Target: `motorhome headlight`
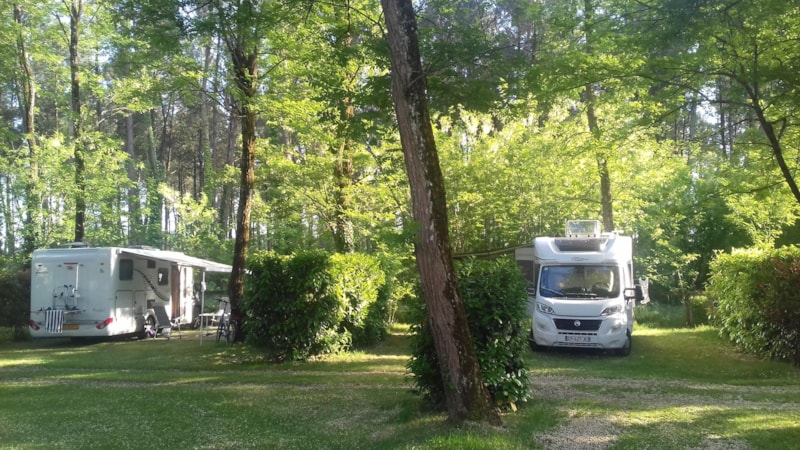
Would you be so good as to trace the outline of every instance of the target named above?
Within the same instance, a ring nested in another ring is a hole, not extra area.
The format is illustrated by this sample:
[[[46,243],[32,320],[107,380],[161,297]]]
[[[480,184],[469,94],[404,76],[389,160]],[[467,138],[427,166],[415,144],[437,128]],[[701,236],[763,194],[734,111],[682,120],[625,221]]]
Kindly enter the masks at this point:
[[[555,314],[553,308],[549,306],[542,303],[537,302],[536,305],[537,311],[538,311],[545,314],[551,314],[549,315]]]
[[[611,315],[616,314],[622,312],[622,305],[617,304],[617,305],[610,306],[604,309],[601,313],[601,315]]]

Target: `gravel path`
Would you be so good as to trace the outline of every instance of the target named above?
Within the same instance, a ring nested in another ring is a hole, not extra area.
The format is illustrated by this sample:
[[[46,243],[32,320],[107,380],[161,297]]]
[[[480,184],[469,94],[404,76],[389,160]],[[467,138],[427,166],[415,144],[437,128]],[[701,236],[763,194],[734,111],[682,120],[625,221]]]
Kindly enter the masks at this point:
[[[682,412],[689,416],[699,411],[732,409],[774,412],[800,410],[800,404],[786,399],[787,394],[794,394],[790,398],[797,399],[798,388],[793,386],[785,387],[763,387],[689,383],[677,381],[591,378],[552,376],[537,376],[532,379],[534,401],[555,401],[566,417],[559,426],[536,437],[537,442],[547,449],[606,449],[615,445],[627,427],[639,425],[658,427],[660,435],[680,434],[682,430],[673,424],[660,424],[658,414],[648,416],[647,412],[667,409]],[[750,449],[746,441],[726,439],[709,432],[699,446],[678,448],[719,449]],[[581,408],[587,401],[600,407],[593,410],[608,408],[601,414]],[[654,448],[672,448],[669,442],[655,442]]]

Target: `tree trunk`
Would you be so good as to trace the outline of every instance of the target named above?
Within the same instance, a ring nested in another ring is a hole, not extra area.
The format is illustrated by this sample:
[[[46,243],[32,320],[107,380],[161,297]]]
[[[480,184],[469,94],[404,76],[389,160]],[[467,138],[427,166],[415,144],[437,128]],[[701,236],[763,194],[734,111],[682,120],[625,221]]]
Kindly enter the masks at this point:
[[[219,235],[220,239],[223,239],[232,237],[231,228],[231,224],[233,221],[233,205],[234,189],[226,183],[222,187],[218,219],[219,223],[219,227],[221,231]],[[239,119],[236,114],[230,114],[229,118],[227,134],[228,137],[226,146],[225,165],[233,167],[236,163],[235,152],[236,142],[236,132],[239,127]]]
[[[139,176],[136,167],[134,120],[133,112],[128,112],[125,118],[126,137],[125,142],[125,147],[128,154],[128,160],[126,166],[128,177],[131,182],[131,186],[127,192],[128,214],[128,228],[127,239],[129,244],[143,244],[141,235],[140,202]]]
[[[83,242],[85,231],[86,199],[85,158],[83,137],[80,86],[80,72],[78,52],[79,34],[79,28],[82,12],[82,0],[72,0],[70,7],[70,18],[69,61],[71,77],[71,106],[73,129],[73,135],[75,170],[75,215],[74,242]]]
[[[608,232],[614,231],[613,206],[612,189],[606,149],[601,149],[595,148],[598,173],[600,180],[601,208],[603,227],[603,231]],[[588,126],[594,143],[599,145],[601,132],[599,127],[594,106],[595,101],[594,88],[591,84],[586,84],[584,92],[585,96],[587,120]]]
[[[37,187],[39,175],[38,152],[35,129],[35,111],[36,89],[33,70],[22,30],[17,37],[17,46],[20,68],[22,72],[22,86],[23,128],[28,147],[29,179],[25,187],[26,207],[25,224],[23,234],[23,242],[24,250],[28,253],[32,252],[37,244],[37,230],[40,225],[39,210],[40,203],[37,192]],[[14,20],[20,26],[20,30],[24,28],[23,12],[19,4],[14,4]],[[14,253],[14,239],[9,239],[7,251],[10,255]],[[6,227],[9,238],[13,237],[13,227],[9,221]]]
[[[601,192],[601,209],[604,232],[614,231],[612,187],[608,165],[607,148],[599,149],[595,148]],[[593,83],[587,83],[584,90],[588,128],[592,137],[593,144],[600,145],[601,130],[599,126],[595,109],[596,96]],[[584,29],[586,41],[586,53],[593,57],[593,7],[592,0],[584,0]]]
[[[758,95],[751,90],[751,101],[760,125],[769,143],[779,168],[785,180],[797,203],[800,204],[800,190],[794,178],[793,172],[788,166],[785,159],[779,137],[775,130],[772,122],[768,121],[764,112],[761,106],[761,101]]]
[[[163,196],[158,191],[158,185],[165,179],[163,166],[159,158],[159,144],[157,143],[155,127],[156,121],[156,110],[152,108],[147,116],[149,120],[147,126],[147,159],[150,170],[150,175],[147,182],[147,199],[146,201],[148,213],[145,223],[146,227],[144,232],[146,243],[150,245],[155,245],[161,248],[163,245],[163,238],[161,227],[164,208]]]
[[[334,171],[334,177],[336,185],[336,189],[334,194],[335,202],[333,232],[335,250],[340,253],[353,253],[355,248],[353,224],[348,214],[351,207],[350,194],[353,183],[353,149],[354,143],[352,137],[353,124],[355,117],[355,108],[353,104],[355,85],[354,81],[358,77],[357,73],[346,73],[343,88],[344,95],[338,120],[338,135],[341,140],[336,156]],[[353,40],[348,30],[346,37],[342,40],[340,45],[344,47],[344,51],[349,52],[353,44]]]
[[[240,190],[232,268],[228,287],[232,316],[240,318],[239,324],[245,318],[241,302],[244,296],[244,279],[251,229],[251,216],[253,192],[255,177],[254,169],[255,163],[256,138],[255,127],[257,116],[253,103],[257,95],[258,77],[258,61],[257,46],[253,46],[250,52],[239,39],[228,37],[227,43],[231,56],[238,95],[234,95],[235,110],[241,118],[242,153],[240,163]],[[236,330],[236,340],[244,339],[242,330]]]
[[[457,286],[448,233],[445,191],[426,100],[426,79],[422,69],[417,37],[417,21],[411,0],[381,0],[387,27],[391,64],[392,92],[411,193],[414,219],[418,226],[418,240],[415,247],[416,259],[430,320],[431,330],[445,388],[445,398],[450,421],[458,423],[468,420],[485,421],[495,424],[500,424],[500,417],[491,404],[483,379],[470,335],[466,314]]]
[[[334,223],[333,229],[335,249],[339,253],[352,253],[355,249],[353,226],[352,222],[348,216],[348,211],[351,207],[350,202],[350,190],[352,186],[353,167],[352,150],[351,148],[352,144],[348,137],[344,137],[345,141],[341,145],[336,156],[334,175],[336,181]]]
[[[202,193],[206,192],[206,164],[212,153],[211,146],[210,133],[211,125],[209,121],[209,115],[208,74],[211,63],[211,47],[207,44],[204,48],[203,69],[203,75],[200,88],[200,111],[198,137],[197,170],[197,174],[195,178],[195,186],[193,194],[195,200],[199,200]]]

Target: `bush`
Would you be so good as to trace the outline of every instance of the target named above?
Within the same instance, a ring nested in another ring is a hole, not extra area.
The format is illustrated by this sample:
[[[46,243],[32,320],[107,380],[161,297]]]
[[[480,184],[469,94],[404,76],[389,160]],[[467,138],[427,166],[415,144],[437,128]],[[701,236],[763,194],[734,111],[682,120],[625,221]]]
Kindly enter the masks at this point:
[[[779,359],[791,359],[796,366],[800,366],[800,283],[800,249],[793,246],[769,250],[753,249],[718,255],[711,264],[712,272],[706,293],[717,305],[713,319],[715,324],[719,326],[722,334],[744,350],[763,356]]]
[[[244,304],[247,319],[244,325],[250,342],[267,348],[275,359],[304,360],[312,356],[339,351],[347,347],[350,342],[349,335],[339,333],[338,327],[344,315],[333,292],[329,254],[317,251],[296,253],[291,257],[268,253],[255,254],[248,259],[248,269],[250,273],[246,280]]]
[[[709,300],[706,295],[698,294],[691,296],[689,300],[692,310],[692,315],[693,323],[687,325],[696,326],[706,325],[710,323],[710,318],[713,313],[713,302]]]
[[[28,337],[27,328],[30,312],[30,273],[29,266],[11,260],[4,259],[0,261],[0,326],[12,328],[12,336],[14,340],[22,340]]]
[[[394,307],[394,300],[392,296],[392,277],[387,275],[378,258],[364,254],[336,254],[331,257],[332,265],[333,292],[337,299],[342,312],[341,328],[351,334],[354,345],[370,345],[378,342],[384,338],[389,328]]]
[[[499,406],[515,408],[517,403],[530,399],[528,378],[522,357],[527,348],[527,328],[528,324],[526,283],[515,262],[508,259],[490,261],[469,260],[458,265],[458,285],[468,317],[471,335],[486,385],[494,402]],[[429,326],[424,302],[418,300],[413,324],[412,357],[408,366],[414,378],[415,385],[435,407],[444,406],[444,388]]]
[[[389,266],[376,257],[362,254],[330,255],[320,251],[308,251],[289,256],[280,256],[273,253],[264,253],[252,256],[248,263],[249,275],[246,281],[244,306],[247,314],[246,330],[250,342],[267,348],[279,359],[301,360],[316,355],[344,350],[352,344],[365,345],[376,343],[385,337],[391,322],[395,302],[392,292],[392,279],[382,267]]]

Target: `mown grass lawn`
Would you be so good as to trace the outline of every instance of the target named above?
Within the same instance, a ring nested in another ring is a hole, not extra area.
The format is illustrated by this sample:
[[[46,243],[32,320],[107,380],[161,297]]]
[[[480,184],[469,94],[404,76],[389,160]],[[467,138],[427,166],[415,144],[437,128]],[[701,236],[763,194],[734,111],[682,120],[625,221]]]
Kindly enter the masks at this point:
[[[408,338],[399,326],[387,341],[372,349],[329,357],[306,363],[267,364],[257,350],[242,346],[227,347],[207,339],[202,344],[197,332],[184,333],[184,339],[79,343],[59,339],[19,343],[0,341],[0,448],[145,448],[153,446],[176,448],[282,448],[291,449],[414,448],[503,449],[548,448],[796,448],[800,440],[800,371],[787,364],[758,360],[735,352],[710,329],[636,329],[632,356],[624,358],[589,352],[527,353],[534,399],[515,413],[505,414],[503,429],[471,424],[457,429],[449,426],[444,415],[427,412],[410,385],[405,367],[408,356]]]

